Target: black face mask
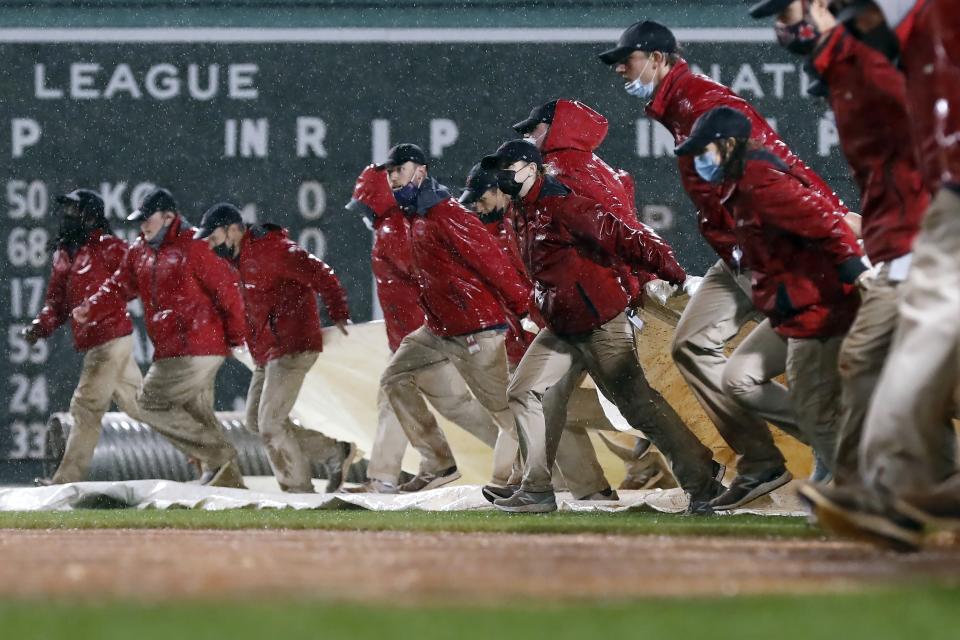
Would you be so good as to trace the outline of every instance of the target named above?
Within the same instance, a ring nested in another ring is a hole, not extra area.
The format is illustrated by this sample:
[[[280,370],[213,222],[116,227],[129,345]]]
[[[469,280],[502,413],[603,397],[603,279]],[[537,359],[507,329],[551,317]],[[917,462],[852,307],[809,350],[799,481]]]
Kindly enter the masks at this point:
[[[59,243],[66,247],[71,253],[84,244],[87,234],[87,229],[81,216],[71,215],[64,215],[61,219],[57,236]]]
[[[498,222],[503,220],[506,211],[503,208],[499,208],[485,214],[478,214],[480,220],[485,224],[489,224],[494,222]]]
[[[515,180],[516,172],[508,169],[502,169],[497,171],[497,178],[499,190],[511,197],[516,198],[520,193],[523,185]]]
[[[790,25],[777,25],[775,29],[778,41],[782,46],[792,53],[802,56],[807,56],[813,53],[819,39],[822,35],[817,26],[808,20],[806,15],[800,22]]]
[[[218,256],[225,259],[230,260],[234,257],[232,248],[228,246],[226,242],[223,242],[213,247],[213,252]]]

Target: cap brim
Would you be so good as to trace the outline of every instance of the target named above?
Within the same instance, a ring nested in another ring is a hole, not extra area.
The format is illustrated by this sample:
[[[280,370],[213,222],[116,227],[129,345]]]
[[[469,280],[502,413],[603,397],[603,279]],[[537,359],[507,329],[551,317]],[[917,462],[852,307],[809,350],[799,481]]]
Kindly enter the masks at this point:
[[[529,118],[514,124],[510,127],[520,135],[522,135],[532,130],[541,122],[538,120]]]
[[[756,19],[760,19],[778,15],[788,6],[794,1],[792,0],[762,0],[749,8],[748,12],[751,18]]]
[[[676,147],[674,151],[675,155],[680,156],[697,154],[705,149],[706,147],[712,140],[701,138],[690,137],[682,143]]]
[[[633,47],[617,47],[598,54],[599,59],[605,64],[612,65],[620,62],[630,55],[633,51],[637,50]]]
[[[205,239],[211,235],[217,228],[208,229],[203,227],[196,228],[193,238],[196,239]]]
[[[135,210],[126,217],[126,220],[131,222],[136,221],[140,221],[148,217],[142,209]]]
[[[471,189],[464,190],[459,199],[460,204],[467,206],[471,205],[477,202],[482,194],[478,194],[475,190]]]
[[[55,202],[59,204],[65,204],[70,203],[77,204],[81,203],[79,197],[73,197],[69,194],[56,195]]]
[[[503,158],[497,154],[493,154],[484,157],[480,163],[482,169],[484,170],[499,169]]]

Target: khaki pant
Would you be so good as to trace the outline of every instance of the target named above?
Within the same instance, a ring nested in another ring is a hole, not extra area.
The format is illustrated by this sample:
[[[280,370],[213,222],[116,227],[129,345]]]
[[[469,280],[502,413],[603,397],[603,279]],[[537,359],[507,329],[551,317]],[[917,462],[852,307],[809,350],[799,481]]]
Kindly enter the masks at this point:
[[[784,430],[809,445],[832,472],[836,448],[841,386],[838,368],[838,360],[842,337],[802,339],[784,338],[775,333],[768,320],[764,320],[740,345],[731,356],[723,376],[724,388],[746,408],[776,424],[795,421],[797,427]],[[786,372],[789,391],[772,379]],[[783,411],[784,400],[793,411]]]
[[[566,421],[566,401],[559,396],[568,392],[571,380],[578,380],[585,370],[589,373],[603,394],[613,402],[631,425],[644,433],[671,462],[674,474],[683,488],[698,498],[713,489],[711,474],[711,453],[689,430],[672,408],[647,382],[636,352],[633,329],[625,314],[621,314],[592,332],[575,336],[560,336],[547,329],[541,331],[528,349],[511,382],[509,389],[510,404],[527,447],[523,488],[529,491],[547,491],[551,489],[551,471]]]
[[[224,361],[223,356],[185,356],[157,360],[152,363],[145,377],[138,397],[141,419],[170,441],[187,456],[199,460],[205,469],[214,469],[237,457],[235,449],[227,440],[214,412],[213,397],[210,391],[218,371]]]
[[[120,410],[135,420],[142,420],[137,403],[137,396],[142,380],[142,374],[133,356],[133,335],[126,335],[85,351],[80,378],[70,403],[70,412],[73,423],[66,445],[64,456],[53,478],[54,483],[80,482],[86,480],[95,449],[100,437],[102,417],[109,408],[112,400]]]
[[[686,306],[676,329],[672,350],[673,359],[692,392],[729,446],[739,455],[737,469],[740,474],[751,475],[784,467],[785,459],[774,443],[772,435],[762,418],[724,392],[722,377],[727,361],[725,349],[747,322],[759,318],[759,313],[751,302],[749,274],[737,275],[721,260],[708,270],[699,289]],[[795,420],[786,419],[791,411],[789,403],[783,394],[775,393],[763,403],[784,420],[778,425],[790,432],[796,432]]]
[[[960,196],[944,188],[932,202],[914,246],[912,266],[903,288],[899,311],[900,317],[891,348],[868,412],[859,452],[861,473],[867,486],[887,494],[923,493],[956,471],[954,430],[952,424],[960,383],[960,214]]]
[[[842,382],[841,417],[839,425],[834,480],[837,485],[859,482],[858,452],[863,430],[863,423],[891,345],[898,317],[897,307],[899,284],[888,279],[890,265],[886,265],[872,284],[870,289],[862,293],[862,301],[855,321],[843,341],[839,358],[839,370]]]
[[[246,426],[249,430],[260,433],[276,478],[282,490],[296,492],[313,492],[311,461],[326,462],[338,454],[337,441],[317,431],[305,428],[293,423],[289,416],[299,394],[307,373],[319,356],[319,352],[304,352],[282,356],[254,369],[248,391],[246,407]]]
[[[416,377],[416,384],[422,394],[441,416],[470,433],[492,449],[496,444],[498,429],[489,412],[472,396],[463,380],[452,364],[448,362],[419,371]],[[382,387],[378,390],[378,425],[367,471],[367,478],[395,484],[398,480],[405,451],[409,442]],[[428,409],[424,407],[416,409],[417,415]]]
[[[449,363],[455,367],[477,400],[491,415],[498,428],[498,437],[494,447],[492,483],[501,486],[508,484],[519,450],[515,424],[507,402],[507,364],[503,332],[490,330],[460,337],[439,337],[424,326],[405,337],[381,377],[381,384],[409,441],[421,455],[420,473],[435,473],[455,465],[452,452],[433,415],[426,408],[417,385],[417,376],[425,370]],[[475,352],[471,353],[471,342]]]

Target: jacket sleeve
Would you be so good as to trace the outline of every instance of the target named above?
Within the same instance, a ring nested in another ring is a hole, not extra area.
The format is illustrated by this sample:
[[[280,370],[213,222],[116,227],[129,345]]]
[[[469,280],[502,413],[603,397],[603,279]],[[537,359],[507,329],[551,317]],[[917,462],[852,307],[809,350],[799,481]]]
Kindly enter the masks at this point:
[[[32,324],[36,327],[36,334],[45,339],[53,334],[55,330],[69,319],[70,311],[67,307],[67,284],[69,267],[60,266],[67,258],[62,254],[62,250],[58,250],[54,256],[51,274],[47,287],[44,306]]]
[[[672,249],[657,235],[637,222],[636,226],[627,224],[615,215],[590,199],[568,195],[563,223],[574,236],[586,242],[596,249],[610,256],[615,256],[632,267],[636,271],[648,271],[673,284],[682,284],[686,275],[674,256]]]
[[[831,257],[838,270],[841,280],[851,284],[865,268],[862,259],[863,253],[853,232],[843,219],[847,209],[838,210],[833,201],[820,193],[815,187],[807,186],[794,176],[780,172],[771,167],[764,167],[761,174],[751,179],[754,183],[750,191],[750,205],[761,217],[765,223],[817,244]]]
[[[230,347],[241,346],[246,340],[247,329],[243,299],[239,285],[239,278],[235,270],[225,261],[212,252],[205,241],[197,240],[190,244],[190,262],[192,273],[202,288],[209,296],[223,319],[227,341]]]
[[[530,285],[517,272],[493,236],[489,233],[480,220],[457,204],[449,206],[455,210],[444,212],[441,225],[444,231],[446,242],[461,258],[465,265],[475,272],[501,299],[505,307],[520,318],[528,313]]]
[[[124,306],[126,302],[137,296],[138,292],[131,252],[127,251],[121,259],[116,270],[87,301],[90,307],[89,322],[93,325],[102,316],[118,306]]]
[[[285,241],[286,250],[281,252],[282,267],[285,276],[308,287],[320,295],[327,309],[330,319],[335,323],[347,321],[350,316],[347,300],[346,292],[331,267],[321,260],[308,252],[292,241]]]

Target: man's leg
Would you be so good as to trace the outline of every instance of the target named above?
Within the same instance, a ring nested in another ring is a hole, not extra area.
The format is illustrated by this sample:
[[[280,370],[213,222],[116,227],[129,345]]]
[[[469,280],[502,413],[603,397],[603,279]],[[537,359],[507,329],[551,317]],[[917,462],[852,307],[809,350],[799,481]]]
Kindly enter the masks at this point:
[[[444,435],[432,413],[427,408],[415,379],[426,369],[444,364],[448,359],[439,345],[442,340],[423,326],[406,337],[391,359],[381,378],[381,385],[409,442],[421,454],[420,475],[438,474],[455,466],[454,456]]]
[[[585,337],[577,339],[576,346],[585,359],[587,369],[605,396],[615,404],[631,426],[643,432],[668,460],[681,487],[691,495],[692,501],[712,498],[723,488],[713,477],[711,451],[698,440],[672,408],[649,384],[640,364],[635,345],[633,326],[623,313]]]
[[[672,349],[673,359],[691,390],[726,442],[739,455],[738,470],[739,474],[755,474],[783,467],[784,460],[763,420],[728,396],[722,388],[722,375],[727,361],[725,345],[736,336],[744,324],[758,315],[749,297],[749,279],[743,274],[738,279],[722,261],[718,261],[706,274],[701,286],[686,306],[676,329]]]
[[[441,416],[460,427],[491,448],[495,447],[498,435],[498,427],[490,413],[470,392],[464,380],[452,363],[447,363],[442,366],[430,367],[417,375],[416,382],[425,397]]]
[[[378,417],[378,424],[367,469],[367,476],[369,480],[396,486],[402,469],[402,460],[409,442],[382,387],[379,388],[377,397]]]
[[[93,348],[84,354],[82,371],[71,401],[70,408],[73,425],[68,438],[63,458],[52,479],[53,483],[59,484],[86,480],[93,454],[100,436],[102,417],[109,407],[111,398],[132,351],[132,337],[125,336]]]
[[[799,429],[790,394],[786,387],[774,381],[776,377],[786,372],[787,340],[778,335],[771,327],[769,320],[763,320],[741,343],[730,357],[722,375],[722,387],[727,395],[753,414],[761,417],[802,442],[807,443],[806,435]],[[784,464],[784,458],[780,455],[780,469]]]
[[[834,473],[835,484],[840,485],[859,481],[858,452],[867,411],[891,345],[897,320],[898,283],[888,281],[889,267],[885,267],[870,289],[862,294],[862,301],[855,321],[843,341],[839,357],[839,371],[842,383],[841,414],[838,430],[838,440]]]
[[[145,377],[137,402],[143,421],[169,440],[186,455],[198,459],[207,469],[216,469],[235,459],[237,454],[234,448],[227,440],[216,418],[207,389],[225,359],[221,356],[189,356],[163,359],[153,362]]]
[[[825,339],[789,339],[787,349],[787,375],[791,398],[799,424],[815,454],[833,471],[834,465],[840,415],[841,382],[838,367],[839,353],[843,337],[834,337]]]
[[[113,401],[119,410],[135,420],[142,421],[139,407],[137,403],[137,398],[143,383],[143,375],[133,355],[132,347],[113,393]],[[130,335],[131,346],[134,338]]]

